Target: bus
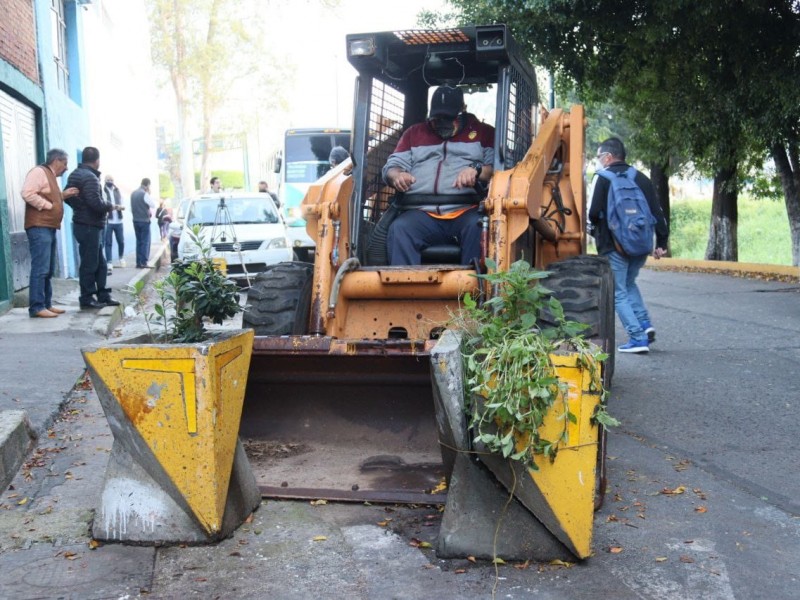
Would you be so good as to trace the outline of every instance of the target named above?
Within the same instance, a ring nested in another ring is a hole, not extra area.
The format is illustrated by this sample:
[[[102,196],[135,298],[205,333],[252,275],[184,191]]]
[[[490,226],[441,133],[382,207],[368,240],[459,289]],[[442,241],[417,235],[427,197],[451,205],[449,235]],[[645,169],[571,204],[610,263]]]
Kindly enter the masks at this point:
[[[302,129],[289,129],[285,132],[282,148],[276,152],[273,162],[273,170],[276,175],[276,184],[275,188],[288,228],[288,237],[299,260],[311,262],[313,258],[314,241],[308,236],[305,227],[306,222],[301,216],[300,205],[310,185],[330,170],[329,155],[333,147],[341,146],[350,151],[351,139],[351,131],[346,129],[330,128],[304,128]]]

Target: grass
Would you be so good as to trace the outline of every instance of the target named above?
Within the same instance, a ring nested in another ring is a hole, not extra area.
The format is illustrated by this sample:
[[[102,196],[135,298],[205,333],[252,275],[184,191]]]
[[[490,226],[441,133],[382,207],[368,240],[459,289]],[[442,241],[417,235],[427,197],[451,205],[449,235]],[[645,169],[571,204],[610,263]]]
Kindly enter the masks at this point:
[[[784,201],[756,200],[741,195],[738,204],[738,262],[784,265],[792,265],[790,229]],[[674,258],[703,260],[707,246],[711,211],[711,199],[674,201],[671,206],[670,247]]]

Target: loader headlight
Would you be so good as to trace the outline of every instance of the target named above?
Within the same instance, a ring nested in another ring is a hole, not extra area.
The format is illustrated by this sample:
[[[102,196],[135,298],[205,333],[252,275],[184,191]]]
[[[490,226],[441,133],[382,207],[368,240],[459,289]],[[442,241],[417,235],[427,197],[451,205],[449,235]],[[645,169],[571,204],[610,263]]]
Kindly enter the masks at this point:
[[[351,40],[350,42],[348,51],[350,56],[373,56],[375,53],[375,43],[374,38],[362,38]]]

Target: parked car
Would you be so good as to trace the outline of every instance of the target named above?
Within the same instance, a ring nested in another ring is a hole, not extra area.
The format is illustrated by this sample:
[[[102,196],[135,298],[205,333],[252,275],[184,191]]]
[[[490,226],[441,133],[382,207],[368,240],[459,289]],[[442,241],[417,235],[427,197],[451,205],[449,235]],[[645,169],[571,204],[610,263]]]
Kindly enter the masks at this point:
[[[269,194],[227,194],[210,194],[191,199],[186,208],[185,220],[178,245],[178,257],[191,259],[199,256],[199,249],[188,235],[189,228],[196,225],[201,226],[200,235],[212,245],[212,257],[226,271],[228,278],[245,285],[269,265],[293,260],[293,252],[287,237],[286,224]]]
[[[186,214],[186,210],[190,202],[190,199],[182,199],[178,205],[172,216],[172,220],[169,225],[170,258],[172,262],[178,258],[178,245],[181,235]]]

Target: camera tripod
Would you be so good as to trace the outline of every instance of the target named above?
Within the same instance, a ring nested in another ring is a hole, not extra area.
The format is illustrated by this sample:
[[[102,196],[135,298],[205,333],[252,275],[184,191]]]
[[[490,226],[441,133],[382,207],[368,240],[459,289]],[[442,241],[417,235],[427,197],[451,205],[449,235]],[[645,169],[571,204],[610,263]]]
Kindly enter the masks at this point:
[[[212,246],[216,243],[226,244],[230,241],[233,251],[237,252],[244,275],[246,279],[248,289],[251,285],[250,276],[247,270],[244,259],[233,222],[231,218],[229,210],[224,197],[221,197],[217,206],[213,225],[211,233],[211,240]]]

